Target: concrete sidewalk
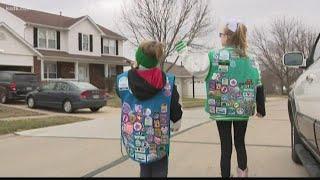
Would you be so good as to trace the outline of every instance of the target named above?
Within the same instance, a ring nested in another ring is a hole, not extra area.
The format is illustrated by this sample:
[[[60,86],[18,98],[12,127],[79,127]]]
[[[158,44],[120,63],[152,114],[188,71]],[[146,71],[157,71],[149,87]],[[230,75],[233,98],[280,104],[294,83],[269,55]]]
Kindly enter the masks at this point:
[[[80,177],[84,176],[105,177],[135,177],[139,176],[139,165],[127,158],[123,158],[120,151],[119,128],[119,109],[112,113],[108,113],[105,118],[91,121],[21,132],[16,136],[7,136],[0,138],[0,158],[2,163],[0,163],[0,176],[11,177],[15,176],[22,177]],[[268,101],[267,107],[268,115],[265,119],[253,119],[249,122],[246,139],[248,155],[248,164],[251,177],[309,177],[304,168],[293,163],[291,159],[290,134],[290,126],[287,114],[285,99],[275,99]],[[210,122],[207,115],[203,110],[198,108],[185,110],[182,131],[174,136],[172,140],[169,169],[169,177],[219,177],[220,142],[215,122]],[[232,173],[235,174],[237,165],[235,151],[232,158]]]

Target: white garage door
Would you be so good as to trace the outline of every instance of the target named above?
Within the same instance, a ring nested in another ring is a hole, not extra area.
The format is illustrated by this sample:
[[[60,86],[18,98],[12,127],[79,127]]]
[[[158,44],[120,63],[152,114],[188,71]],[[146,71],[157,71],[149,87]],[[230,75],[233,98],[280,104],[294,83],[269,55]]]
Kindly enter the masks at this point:
[[[33,66],[33,57],[31,56],[24,56],[4,54],[0,53],[0,65],[13,66]]]

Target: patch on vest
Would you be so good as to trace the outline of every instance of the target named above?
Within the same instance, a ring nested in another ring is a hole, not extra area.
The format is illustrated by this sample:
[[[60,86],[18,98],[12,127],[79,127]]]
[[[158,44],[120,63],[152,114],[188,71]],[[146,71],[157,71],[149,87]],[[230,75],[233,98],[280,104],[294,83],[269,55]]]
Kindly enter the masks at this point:
[[[219,53],[218,61],[219,63],[217,71],[213,73],[211,79],[207,83],[207,90],[208,96],[207,98],[208,112],[213,115],[251,116],[255,113],[255,90],[254,84],[252,79],[240,79],[243,77],[231,76],[232,72],[237,65],[235,60],[231,59],[229,51],[224,50]],[[255,67],[254,61],[251,61],[251,66]]]
[[[122,120],[121,124],[123,141],[129,156],[133,159],[139,162],[144,163],[148,163],[162,158],[168,153],[169,149],[169,124],[168,109],[168,105],[164,103],[160,106],[159,112],[153,112],[153,110],[149,108],[144,108],[142,105],[136,104],[130,107],[129,103],[124,102],[122,109]]]
[[[127,77],[122,77],[119,79],[118,86],[119,91],[122,91],[129,90],[129,86],[128,79]]]

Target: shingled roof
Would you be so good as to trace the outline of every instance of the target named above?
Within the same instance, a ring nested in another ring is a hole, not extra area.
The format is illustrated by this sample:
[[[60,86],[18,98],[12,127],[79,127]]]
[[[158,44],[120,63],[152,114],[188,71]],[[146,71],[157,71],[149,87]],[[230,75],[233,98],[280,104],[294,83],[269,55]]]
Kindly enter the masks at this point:
[[[63,28],[68,28],[85,17],[86,16],[83,16],[76,18],[69,17],[50,13],[24,8],[6,4],[0,3],[0,6],[19,18],[28,23],[31,23],[43,25],[56,27]],[[111,31],[104,27],[100,25],[97,26],[104,32],[106,36],[113,38],[126,40],[126,38],[116,33]]]

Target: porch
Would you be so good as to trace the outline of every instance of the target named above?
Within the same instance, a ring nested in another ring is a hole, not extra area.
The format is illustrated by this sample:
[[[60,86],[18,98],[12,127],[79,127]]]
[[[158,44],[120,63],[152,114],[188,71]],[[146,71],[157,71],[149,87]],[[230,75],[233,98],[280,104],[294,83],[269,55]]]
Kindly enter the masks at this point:
[[[73,55],[69,54],[65,52],[57,51],[48,51],[40,50],[41,54],[43,54],[43,59],[37,60],[34,66],[35,72],[39,77],[42,81],[65,80],[77,81],[84,82],[88,82],[101,89],[105,89],[109,91],[113,90],[114,83],[112,83],[117,75],[123,72],[123,66],[128,65],[127,61],[124,57],[108,56],[97,57],[93,56]]]

